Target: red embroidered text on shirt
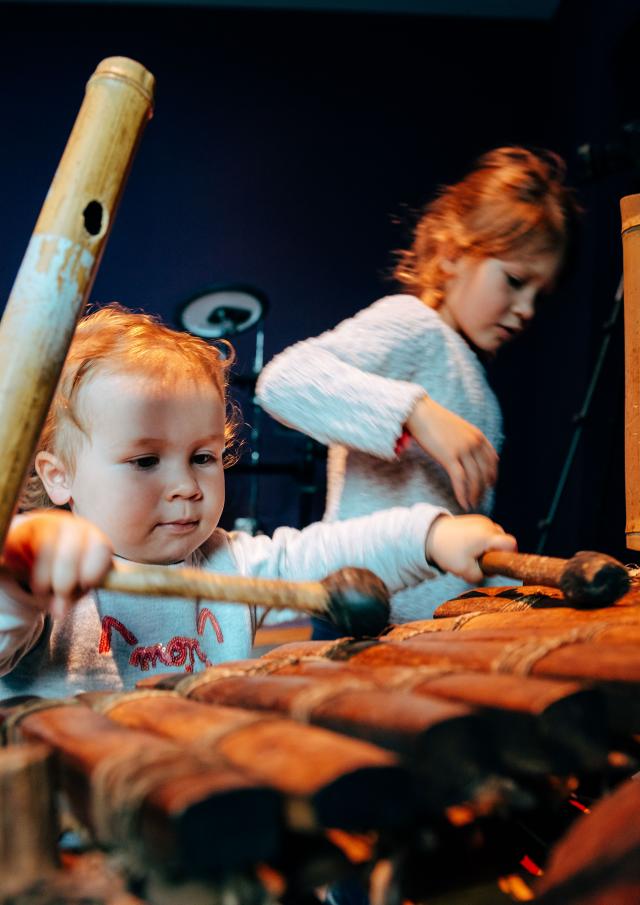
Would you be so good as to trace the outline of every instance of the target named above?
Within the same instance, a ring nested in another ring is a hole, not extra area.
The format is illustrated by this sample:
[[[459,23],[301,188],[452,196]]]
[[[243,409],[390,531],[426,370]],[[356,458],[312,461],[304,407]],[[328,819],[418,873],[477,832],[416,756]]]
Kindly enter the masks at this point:
[[[219,624],[216,618],[208,608],[204,608],[199,612],[197,624],[197,631],[199,635],[203,634],[205,626],[207,620],[210,621],[215,632],[218,643],[223,643],[223,635]]]
[[[131,632],[118,620],[111,616],[106,615],[102,619],[102,629],[99,644],[99,653],[107,653],[111,651],[111,632],[113,628],[120,634],[129,645],[133,645],[137,643],[137,637]]]
[[[163,665],[179,667],[183,665],[186,672],[193,672],[196,656],[207,666],[211,666],[212,664],[201,649],[197,639],[175,636],[169,642],[166,646],[159,643],[144,647],[138,647],[130,654],[129,665],[137,666],[144,671],[148,671],[150,667],[155,668],[159,659]],[[190,661],[185,664],[188,655]]]
[[[177,667],[184,666],[185,672],[192,672],[197,658],[207,666],[212,665],[196,639],[183,636],[174,636],[166,645],[159,642],[145,646],[138,646],[130,653],[129,664],[145,671],[156,667],[159,660],[164,665]],[[102,620],[102,629],[98,651],[104,654],[111,652],[111,631],[115,629],[130,646],[137,644],[138,639],[123,623],[111,616],[104,616]],[[211,622],[218,643],[223,643],[223,634],[215,616],[207,607],[199,612],[196,629],[199,635],[203,634],[207,621]]]

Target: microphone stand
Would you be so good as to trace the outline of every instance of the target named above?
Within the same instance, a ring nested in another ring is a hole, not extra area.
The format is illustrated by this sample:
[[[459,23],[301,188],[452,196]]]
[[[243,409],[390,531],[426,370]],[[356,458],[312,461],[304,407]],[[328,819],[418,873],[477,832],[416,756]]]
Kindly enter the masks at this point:
[[[250,454],[248,466],[249,478],[249,493],[247,511],[246,515],[235,519],[233,528],[255,535],[260,533],[260,525],[258,517],[259,489],[259,468],[261,456],[261,431],[263,411],[258,402],[255,390],[257,379],[264,365],[264,329],[261,323],[257,328],[254,360],[251,374],[249,378],[251,390],[251,409]]]

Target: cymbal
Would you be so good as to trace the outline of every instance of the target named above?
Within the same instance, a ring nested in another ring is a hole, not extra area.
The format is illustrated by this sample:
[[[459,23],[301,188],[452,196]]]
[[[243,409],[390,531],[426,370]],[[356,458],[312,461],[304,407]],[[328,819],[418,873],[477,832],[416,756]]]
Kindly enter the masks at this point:
[[[266,295],[260,290],[246,284],[232,283],[212,286],[200,291],[185,301],[178,313],[178,320],[183,328],[194,335],[207,339],[217,339],[230,338],[251,328],[264,318],[269,307]]]

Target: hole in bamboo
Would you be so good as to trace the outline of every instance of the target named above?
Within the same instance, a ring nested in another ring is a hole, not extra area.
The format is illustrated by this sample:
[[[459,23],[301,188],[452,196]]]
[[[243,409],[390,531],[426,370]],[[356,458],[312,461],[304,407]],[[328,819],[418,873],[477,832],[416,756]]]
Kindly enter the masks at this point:
[[[103,219],[103,209],[101,204],[97,200],[93,200],[88,203],[83,212],[84,226],[88,233],[93,236],[97,235],[101,232]]]

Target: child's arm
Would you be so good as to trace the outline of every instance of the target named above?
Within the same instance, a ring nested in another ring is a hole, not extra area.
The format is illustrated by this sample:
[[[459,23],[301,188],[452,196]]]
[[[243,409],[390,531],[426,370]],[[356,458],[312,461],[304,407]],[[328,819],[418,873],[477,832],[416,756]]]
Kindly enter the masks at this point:
[[[456,498],[464,510],[476,505],[487,487],[496,482],[498,458],[494,447],[478,428],[424,394],[433,387],[383,374],[412,373],[417,363],[428,362],[433,374],[434,385],[443,390],[447,380],[448,354],[436,316],[417,300],[405,295],[383,299],[322,335],[297,343],[276,356],[263,370],[257,385],[257,398],[264,409],[278,420],[326,444],[339,443],[386,460],[395,459],[399,442],[405,428],[423,449],[448,472]]]
[[[278,420],[327,445],[339,443],[386,460],[394,460],[396,442],[416,402],[426,391],[420,384],[397,377],[404,370],[394,360],[404,355],[420,340],[427,343],[422,350],[428,354],[428,341],[421,318],[424,307],[418,300],[399,296],[381,300],[329,331],[290,346],[269,362],[262,371],[256,389],[257,397],[263,408]]]
[[[428,560],[436,563],[443,571],[450,572],[464,579],[471,584],[481,583],[484,577],[478,562],[481,556],[490,550],[516,551],[517,547],[516,539],[512,535],[505,533],[501,526],[483,515],[442,516],[436,519],[429,530],[426,543],[426,556]]]
[[[65,511],[52,509],[39,511],[16,517],[11,524],[5,544],[3,562],[22,584],[27,586],[33,597],[33,606],[58,616],[64,615],[69,606],[86,591],[99,585],[112,565],[112,545],[108,538],[91,523]]]
[[[472,582],[483,578],[476,559],[489,549],[514,550],[517,542],[498,525],[484,516],[453,516],[429,504],[417,504],[409,508],[399,507],[339,522],[313,524],[300,531],[290,528],[278,528],[271,539],[265,536],[252,537],[243,533],[232,534],[232,543],[241,573],[262,577],[296,580],[317,580],[338,569],[349,566],[367,568],[376,573],[393,593],[435,576],[434,564],[438,569],[452,572]]]
[[[8,532],[3,554],[3,563],[12,574],[3,575],[0,584],[0,671],[5,671],[8,664],[13,665],[37,640],[44,624],[44,616],[48,611],[54,616],[63,616],[70,605],[88,589],[98,586],[112,564],[112,548],[108,539],[89,522],[61,510],[46,510],[18,516],[13,520]]]
[[[416,442],[446,470],[452,483],[455,496],[461,507],[466,510],[475,507],[481,499],[487,487],[495,483],[498,472],[498,456],[494,448],[479,429],[425,395],[417,401],[405,425],[406,429]]]

